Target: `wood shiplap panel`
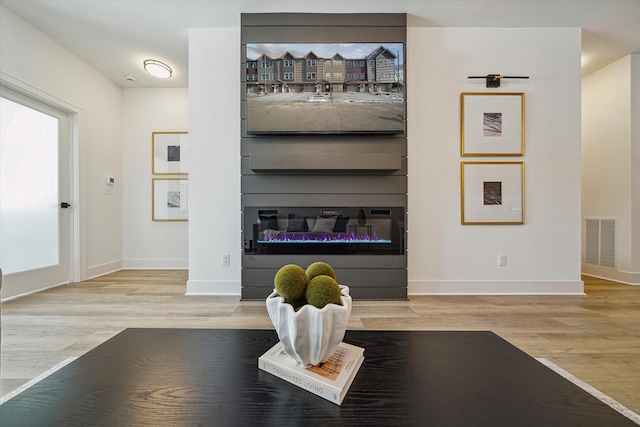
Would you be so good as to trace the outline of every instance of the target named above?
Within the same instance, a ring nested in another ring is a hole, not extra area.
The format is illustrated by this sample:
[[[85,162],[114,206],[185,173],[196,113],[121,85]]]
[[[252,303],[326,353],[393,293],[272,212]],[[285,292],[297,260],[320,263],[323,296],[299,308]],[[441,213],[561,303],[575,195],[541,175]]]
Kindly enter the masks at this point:
[[[267,136],[241,138],[241,156],[248,156],[272,154],[280,154],[285,155],[291,153],[322,154],[332,154],[336,156],[351,156],[360,153],[388,153],[397,154],[403,157],[407,157],[407,149],[406,138],[398,136],[362,135],[344,136],[346,135],[318,136],[287,135],[279,137]]]
[[[322,171],[318,170],[318,174],[329,174],[352,175],[371,175],[372,171],[365,169],[360,170],[354,169],[350,169],[332,170],[331,169]],[[247,176],[259,174],[263,174],[265,172],[255,171],[251,169],[251,157],[241,157],[241,172],[243,176]],[[400,167],[398,170],[381,172],[379,174],[388,176],[392,175],[407,176],[407,157],[400,157]],[[281,170],[276,173],[282,175],[295,175],[299,174],[299,170],[295,170],[285,171]],[[273,171],[271,171],[272,175]]]
[[[301,206],[337,207],[344,206],[366,206],[387,207],[406,206],[407,200],[407,194],[366,194],[362,193],[358,194],[310,194],[243,194],[241,198],[243,206],[260,207]]]
[[[302,177],[283,175],[268,175],[264,176],[253,175],[241,177],[242,194],[249,194],[326,194],[391,194],[402,193],[407,194],[406,177],[398,176],[362,176],[358,175],[350,176],[320,176],[314,175]]]
[[[350,156],[338,156],[326,153],[314,154],[301,153],[284,155],[280,154],[268,154],[251,156],[250,167],[255,172],[303,172],[307,173],[312,172],[317,173],[347,171],[377,173],[398,171],[402,163],[400,155],[372,153],[362,153]]]
[[[398,134],[311,134],[249,135],[246,126],[246,59],[248,43],[402,43],[406,44],[406,14],[316,14],[278,13],[256,14],[247,13],[241,15],[241,110],[241,195],[242,211],[247,207],[293,207],[302,206],[351,207],[355,206],[400,207],[406,212],[407,202],[407,143],[406,132]],[[244,254],[243,259],[242,286],[249,287],[258,274],[261,283],[269,283],[269,269],[279,268],[289,256],[267,256],[259,261],[263,268],[257,268],[251,260],[253,256]],[[340,258],[340,264],[347,264],[346,268],[361,268],[382,260],[376,256],[368,256],[372,260],[347,257]],[[398,281],[394,267],[383,264],[374,278],[381,283]],[[375,290],[370,296],[380,298],[395,296],[398,288],[386,293],[376,286],[366,286],[362,280],[360,293]],[[405,297],[407,280],[405,268],[401,281]],[[406,266],[406,254],[397,256]],[[402,67],[406,72],[406,60]]]
[[[352,42],[369,43],[397,43],[404,42],[406,31],[404,27],[385,27],[383,32],[379,27],[371,26],[349,27],[339,27],[328,24],[327,25],[303,26],[267,27],[268,26],[256,27],[249,27],[243,28],[242,37],[242,43],[265,43],[265,40],[276,40],[280,43],[299,43],[303,42],[312,43],[339,43],[345,40]]]
[[[340,14],[306,13],[243,13],[241,16],[241,24],[244,29],[248,29],[254,27],[276,27],[280,28],[295,27],[302,27],[306,28],[311,27],[328,26],[332,29],[343,27],[372,27],[377,29],[380,34],[380,27],[398,27],[402,28],[406,27],[406,14],[372,13],[363,14],[355,13]],[[313,38],[309,41],[314,41],[317,39]],[[405,36],[403,32],[403,41]]]

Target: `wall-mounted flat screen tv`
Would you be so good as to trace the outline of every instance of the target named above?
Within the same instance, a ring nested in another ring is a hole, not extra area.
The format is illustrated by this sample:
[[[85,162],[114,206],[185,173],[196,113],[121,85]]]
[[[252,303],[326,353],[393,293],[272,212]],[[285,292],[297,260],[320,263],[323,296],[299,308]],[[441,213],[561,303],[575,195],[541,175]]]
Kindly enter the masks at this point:
[[[392,134],[405,133],[404,43],[268,43],[256,44],[246,43],[246,133],[255,135],[284,134]]]

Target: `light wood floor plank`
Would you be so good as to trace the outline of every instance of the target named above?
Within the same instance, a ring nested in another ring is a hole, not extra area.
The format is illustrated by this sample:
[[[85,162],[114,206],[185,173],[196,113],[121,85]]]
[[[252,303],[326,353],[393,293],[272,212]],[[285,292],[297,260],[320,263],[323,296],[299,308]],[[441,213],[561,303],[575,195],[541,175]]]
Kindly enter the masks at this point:
[[[622,285],[584,276],[586,296],[428,296],[412,297],[407,301],[354,301],[349,329],[395,330],[491,330],[534,357],[546,358],[636,412],[640,411],[640,287]],[[179,328],[242,328],[273,329],[263,302],[239,302],[237,297],[185,296],[187,272],[183,270],[124,270],[84,282],[68,285],[7,302],[2,305],[2,334],[0,396],[7,393],[69,357],[78,357],[126,328],[135,327]]]

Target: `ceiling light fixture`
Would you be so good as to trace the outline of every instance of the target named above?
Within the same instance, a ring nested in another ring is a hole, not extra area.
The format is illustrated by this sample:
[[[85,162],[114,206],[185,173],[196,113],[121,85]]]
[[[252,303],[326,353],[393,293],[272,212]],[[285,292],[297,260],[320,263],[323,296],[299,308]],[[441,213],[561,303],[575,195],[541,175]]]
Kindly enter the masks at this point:
[[[170,78],[172,75],[172,69],[167,65],[159,61],[150,59],[144,61],[144,67],[147,72],[152,75],[159,78],[166,79]]]

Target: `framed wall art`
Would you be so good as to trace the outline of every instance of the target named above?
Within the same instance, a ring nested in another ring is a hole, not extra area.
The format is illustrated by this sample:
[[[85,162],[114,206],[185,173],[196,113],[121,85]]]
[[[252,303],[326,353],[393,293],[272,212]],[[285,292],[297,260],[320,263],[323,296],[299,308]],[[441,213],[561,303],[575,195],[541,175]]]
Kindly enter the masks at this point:
[[[525,136],[524,93],[471,93],[461,93],[461,126],[461,156],[523,156]]]
[[[490,224],[497,225],[518,225],[524,223],[524,162],[461,162],[461,224],[468,225]]]
[[[188,174],[188,132],[152,132],[152,174]]]
[[[188,221],[188,180],[180,178],[152,178],[152,221]]]

